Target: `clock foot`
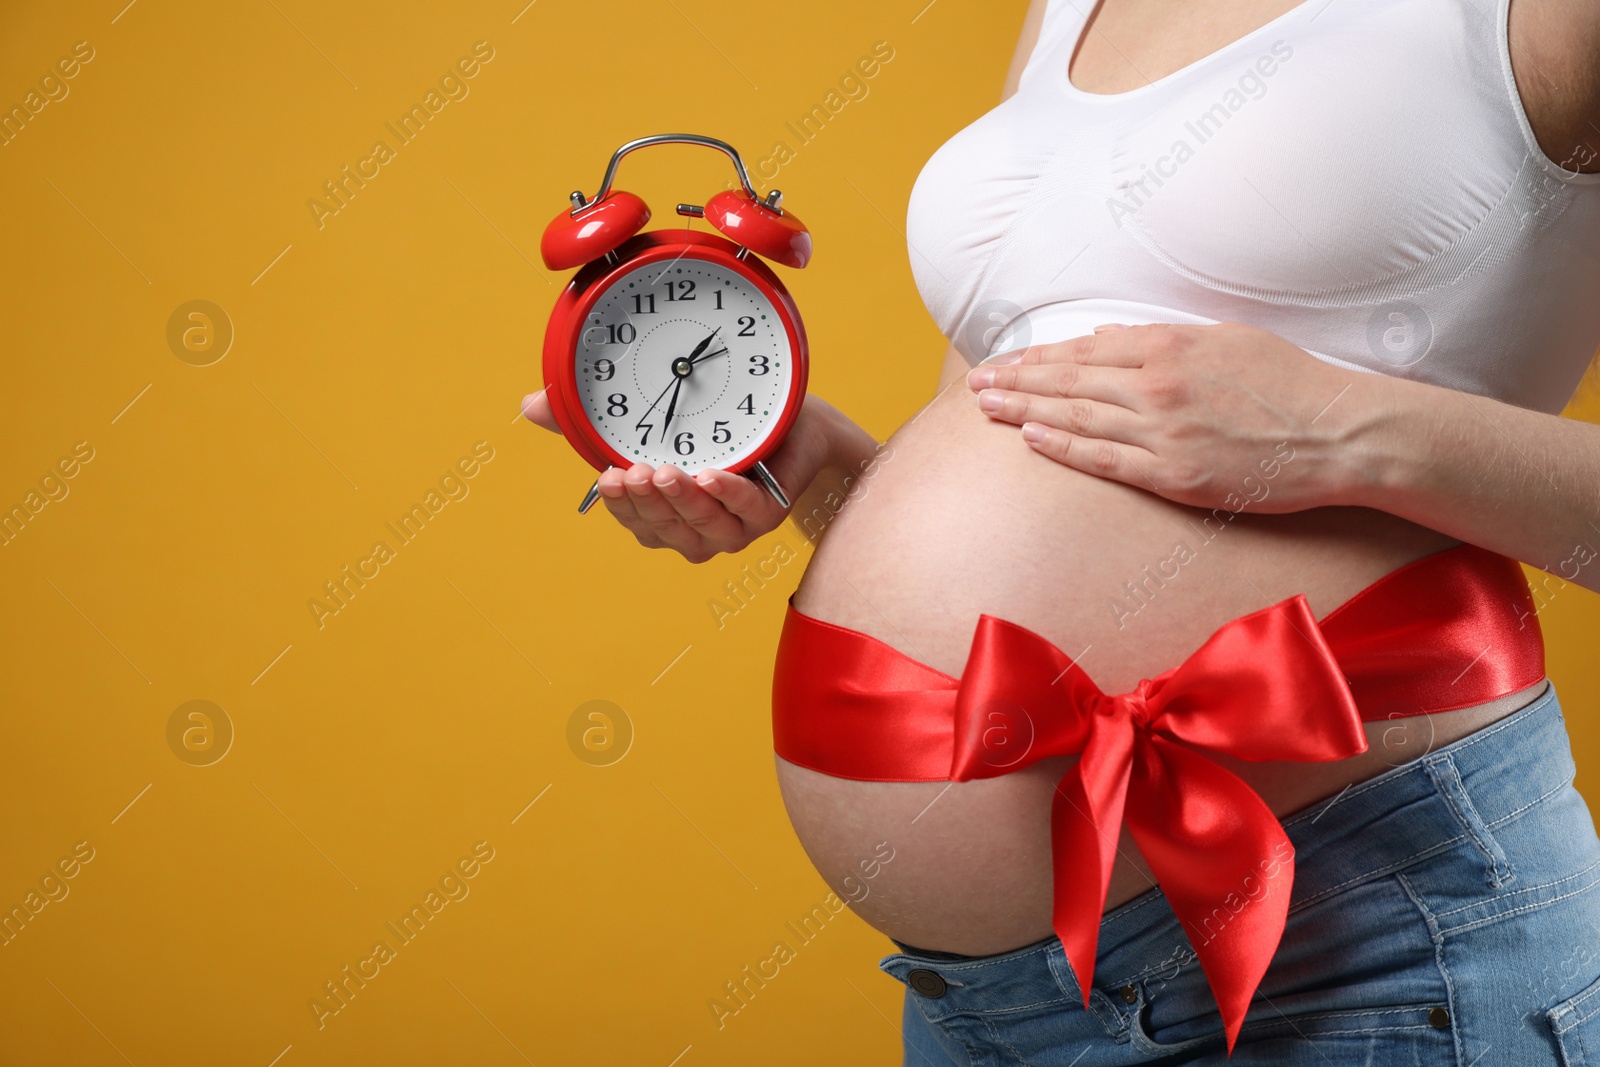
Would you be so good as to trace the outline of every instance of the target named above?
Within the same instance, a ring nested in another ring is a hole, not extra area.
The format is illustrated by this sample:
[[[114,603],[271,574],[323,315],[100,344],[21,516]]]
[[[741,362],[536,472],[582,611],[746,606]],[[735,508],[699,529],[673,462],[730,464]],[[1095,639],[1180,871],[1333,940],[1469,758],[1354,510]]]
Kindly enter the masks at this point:
[[[748,471],[748,476],[759,483],[783,508],[788,509],[793,505],[783,492],[778,482],[763,462],[758,462]]]
[[[580,504],[578,510],[580,514],[586,513],[594,504],[598,499],[600,494],[598,488],[598,479],[591,486]]]

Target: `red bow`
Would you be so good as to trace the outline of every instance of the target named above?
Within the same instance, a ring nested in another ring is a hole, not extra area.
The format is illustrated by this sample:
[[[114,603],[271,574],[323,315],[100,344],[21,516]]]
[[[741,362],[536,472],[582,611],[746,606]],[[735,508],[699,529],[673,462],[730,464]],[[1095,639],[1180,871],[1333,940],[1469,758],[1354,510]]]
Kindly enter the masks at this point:
[[[951,781],[1000,776],[1047,757],[1081,755],[1057,785],[1052,804],[1053,923],[1088,1004],[1100,924],[1123,818],[1192,944],[1219,1006],[1231,1055],[1243,1018],[1282,936],[1293,882],[1293,848],[1275,815],[1247,784],[1205,754],[1209,752],[1251,761],[1331,761],[1367,750],[1360,712],[1304,596],[1298,596],[1226,624],[1182,664],[1122,695],[1105,696],[1075,661],[1040,635],[990,615],[981,616],[957,695]]]

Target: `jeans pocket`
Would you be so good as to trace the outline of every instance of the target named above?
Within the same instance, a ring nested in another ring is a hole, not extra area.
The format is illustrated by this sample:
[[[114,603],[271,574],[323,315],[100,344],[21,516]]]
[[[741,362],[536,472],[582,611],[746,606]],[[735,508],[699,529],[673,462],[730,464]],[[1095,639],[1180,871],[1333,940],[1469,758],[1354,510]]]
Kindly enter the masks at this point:
[[[1453,1064],[1455,1052],[1450,996],[1427,924],[1398,878],[1391,876],[1356,885],[1291,914],[1273,961],[1249,1009],[1231,1063],[1328,1064],[1360,1063]],[[1157,974],[1130,985],[1128,1019],[1133,1045],[1145,1055],[1200,1054],[1223,1048],[1222,1026],[1213,995],[1197,964],[1186,963],[1176,975]]]
[[[1232,1067],[1260,1064],[1276,1067],[1325,1067],[1329,1064],[1364,1063],[1404,1063],[1410,1065],[1453,1065],[1458,1062],[1448,1014],[1435,1003],[1359,1009],[1286,1014],[1274,1018],[1260,1017],[1243,1025],[1235,1050],[1227,1062]],[[1186,1053],[1196,1059],[1226,1048],[1219,1022],[1212,1036],[1172,1042],[1155,1041],[1145,1011],[1135,1011],[1130,1018],[1130,1034],[1134,1049],[1148,1058]]]
[[[1586,1065],[1600,1065],[1600,980],[1596,980],[1580,993],[1548,1010],[1546,1015],[1561,1054],[1564,1067],[1582,1067]]]

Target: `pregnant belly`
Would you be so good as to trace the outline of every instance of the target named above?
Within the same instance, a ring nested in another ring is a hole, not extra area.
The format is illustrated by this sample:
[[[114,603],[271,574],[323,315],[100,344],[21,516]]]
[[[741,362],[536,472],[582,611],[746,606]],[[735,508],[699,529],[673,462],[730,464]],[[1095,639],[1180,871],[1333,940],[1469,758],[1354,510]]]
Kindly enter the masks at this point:
[[[1063,467],[1031,451],[1014,427],[991,421],[978,410],[972,392],[958,382],[894,434],[873,478],[833,518],[795,595],[795,606],[807,614],[867,633],[939,671],[960,676],[978,616],[986,612],[1034,629],[1073,656],[1105,692],[1122,692],[1182,661],[1222,623],[1302,592],[1319,618],[1383,574],[1456,542],[1383,513],[1341,507],[1282,515],[1199,511]],[[874,783],[832,777],[778,760],[778,780],[796,833],[824,879],[867,921],[894,939],[924,948],[978,955],[1010,950],[1049,936],[1051,887],[1049,813],[1052,788],[1071,759],[1051,759],[1003,777],[962,783]],[[1504,705],[1368,725],[1369,752],[1328,764],[1224,762],[1282,816],[1475,728],[1519,705]],[[1107,907],[1123,903],[1154,885],[1135,845],[1124,831]],[[1286,447],[1239,487],[1240,498],[1261,498],[1295,461]]]

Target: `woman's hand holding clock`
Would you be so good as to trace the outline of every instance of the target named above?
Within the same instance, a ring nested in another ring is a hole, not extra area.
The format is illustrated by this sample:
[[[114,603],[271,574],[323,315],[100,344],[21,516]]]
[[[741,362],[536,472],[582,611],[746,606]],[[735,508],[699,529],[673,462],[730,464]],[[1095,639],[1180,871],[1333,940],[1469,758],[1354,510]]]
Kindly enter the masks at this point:
[[[565,436],[570,446],[601,475],[578,508],[586,513],[597,499],[646,546],[672,548],[694,563],[737,550],[778,527],[793,510],[810,515],[808,496],[843,483],[843,476],[819,478],[823,471],[876,450],[876,441],[827,404],[806,394],[809,360],[805,331],[795,302],[766,261],[793,269],[805,268],[812,255],[811,235],[774,189],[758,195],[736,150],[724,141],[697,135],[665,134],[633,139],[616,150],[593,199],[576,190],[542,236],[540,254],[549,270],[578,269],[552,306],[543,344],[544,389],[524,399],[526,417]],[[704,220],[715,233],[683,228],[643,231],[652,214],[642,198],[612,187],[619,161],[634,150],[669,142],[721,150],[733,163],[742,188],[721,190],[700,204],[678,203],[678,215]]]
[[[679,467],[667,463],[655,468],[641,462],[627,468],[613,467],[598,475],[600,498],[609,512],[646,547],[673,549],[693,563],[702,563],[721,553],[738,552],[758,538],[780,527],[789,513],[755,482],[742,475],[709,468],[692,477]],[[825,470],[845,467],[872,454],[877,442],[830,404],[815,395],[807,395],[789,435],[766,460],[769,470],[795,499],[795,510],[806,511],[807,491]],[[524,398],[523,413],[530,421],[556,433],[560,432],[543,389]]]

